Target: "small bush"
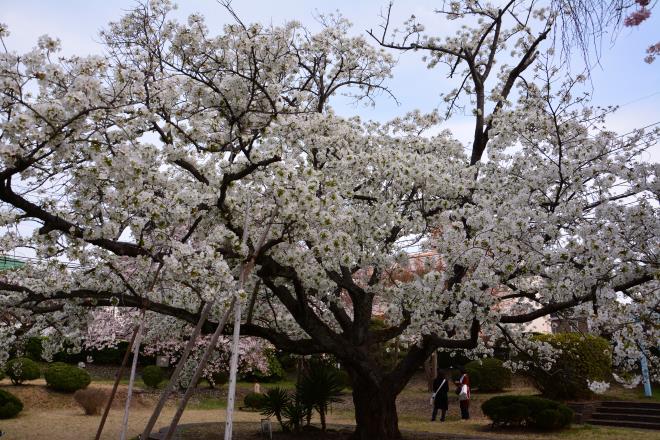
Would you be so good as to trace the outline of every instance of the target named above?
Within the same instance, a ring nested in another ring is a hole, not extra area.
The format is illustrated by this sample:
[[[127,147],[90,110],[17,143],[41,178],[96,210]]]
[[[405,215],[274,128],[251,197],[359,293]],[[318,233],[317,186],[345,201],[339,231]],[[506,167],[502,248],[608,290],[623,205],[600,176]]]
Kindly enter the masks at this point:
[[[551,370],[546,371],[539,367],[531,368],[529,374],[536,387],[546,397],[557,400],[587,399],[592,397],[593,393],[588,387],[588,381],[609,381],[611,377],[611,350],[608,342],[600,337],[575,333],[564,333],[551,335],[538,335],[534,338],[539,341],[545,342],[562,351],[558,356]]]
[[[510,395],[491,398],[482,404],[482,411],[492,421],[494,426],[503,426],[524,427],[542,430],[558,430],[569,426],[573,418],[573,411],[565,405],[551,400],[533,396],[515,396]]]
[[[220,387],[228,383],[229,377],[228,373],[225,371],[216,371],[218,372],[214,372],[211,376],[211,380],[208,382],[213,385],[212,386],[216,387]]]
[[[245,407],[253,409],[261,409],[264,403],[265,399],[265,395],[260,393],[255,393],[253,392],[246,395],[244,399],[244,403]]]
[[[92,380],[88,372],[83,369],[63,363],[54,363],[49,366],[44,375],[48,387],[58,391],[71,393],[77,390],[86,388]]]
[[[164,380],[164,374],[161,368],[154,365],[145,367],[142,371],[142,377],[143,381],[148,387],[153,388],[157,388],[160,383]]]
[[[73,396],[75,401],[82,407],[86,415],[99,415],[107,402],[109,396],[106,390],[98,388],[89,388],[85,389],[76,390]]]
[[[23,383],[24,381],[38,379],[40,376],[39,364],[28,358],[21,357],[9,361],[6,366],[5,371],[7,375],[11,380],[13,384],[18,385]]]
[[[7,419],[15,417],[23,408],[23,405],[19,398],[8,392],[4,390],[0,390],[0,419]]]
[[[503,362],[501,360],[493,358],[484,358],[486,359],[476,360],[468,363],[465,368],[470,378],[472,386],[476,388],[481,392],[497,392],[502,390],[511,386],[512,373],[508,369],[502,366]]]

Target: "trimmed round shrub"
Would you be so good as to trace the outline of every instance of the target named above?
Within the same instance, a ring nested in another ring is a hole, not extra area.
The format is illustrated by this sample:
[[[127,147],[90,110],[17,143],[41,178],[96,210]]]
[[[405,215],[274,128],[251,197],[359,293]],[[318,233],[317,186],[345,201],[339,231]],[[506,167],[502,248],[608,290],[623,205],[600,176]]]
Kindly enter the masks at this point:
[[[77,390],[86,388],[91,383],[91,378],[88,372],[83,369],[63,363],[54,363],[49,366],[44,375],[48,387],[49,387],[57,391],[72,393]]]
[[[470,378],[472,386],[476,388],[481,392],[498,392],[511,386],[512,375],[509,369],[503,367],[501,360],[494,358],[484,358],[486,359],[476,360],[468,363],[465,368]]]
[[[264,394],[251,392],[245,396],[244,401],[244,406],[247,408],[257,409],[261,409],[264,404],[266,397]]]
[[[99,388],[89,388],[85,389],[76,390],[73,396],[75,401],[82,407],[86,415],[99,415],[104,407],[109,398],[109,394],[107,390]]]
[[[0,390],[0,419],[7,419],[15,417],[23,408],[23,405],[20,399],[12,394],[4,390]]]
[[[160,383],[164,380],[164,374],[161,368],[155,365],[151,365],[146,367],[142,370],[142,377],[143,381],[148,387],[153,388],[157,388]]]
[[[484,414],[493,421],[493,426],[506,427],[524,427],[546,431],[563,429],[569,426],[573,419],[573,411],[565,405],[551,400],[535,396],[522,396],[508,395],[494,397],[483,403],[481,408]]]
[[[552,399],[559,400],[590,399],[594,394],[588,387],[588,381],[610,381],[612,370],[611,349],[608,341],[598,336],[575,333],[552,334],[537,335],[533,337],[538,341],[545,342],[562,351],[558,356],[549,372],[539,367],[531,367],[528,374],[537,388],[544,396]]]
[[[5,370],[6,375],[10,378],[13,384],[17,385],[21,384],[25,381],[37,379],[40,377],[40,369],[38,364],[29,358],[22,357],[10,360],[6,365]]]

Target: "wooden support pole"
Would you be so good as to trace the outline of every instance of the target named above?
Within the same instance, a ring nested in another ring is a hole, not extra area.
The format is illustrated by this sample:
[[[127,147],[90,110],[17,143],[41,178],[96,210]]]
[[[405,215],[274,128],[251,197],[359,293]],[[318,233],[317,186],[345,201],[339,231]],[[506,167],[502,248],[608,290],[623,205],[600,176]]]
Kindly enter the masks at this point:
[[[136,370],[142,334],[144,326],[144,311],[141,315],[141,321],[139,327],[138,333],[134,342],[133,349],[133,359],[126,401],[121,433],[120,440],[126,440],[128,425],[128,420],[130,409],[130,405]]]
[[[225,440],[232,440],[233,421],[233,417],[237,376],[239,349],[240,334],[241,314],[241,305],[240,298],[238,298],[234,308],[234,323],[232,345],[232,351],[230,365],[230,376],[228,392],[228,399],[226,413],[226,424],[224,436]]]
[[[204,306],[197,324],[177,364],[177,365],[160,397],[160,398],[141,436],[141,439],[148,440],[155,425],[174,387],[177,384],[179,376],[194,346],[203,326],[214,303],[209,301]]]
[[[134,330],[123,358],[122,363],[116,375],[115,381],[110,395],[103,414],[94,440],[100,440],[101,435],[108,415],[113,401],[117,391],[119,383],[123,374],[124,370],[126,366],[135,340],[140,326],[135,326]]]
[[[211,338],[209,343],[185,393],[181,401],[165,436],[164,440],[171,440],[180,419],[184,411],[188,401],[191,397],[211,354],[216,348],[217,342],[219,337],[222,333],[224,327],[236,302],[236,297],[234,297],[229,305]]]

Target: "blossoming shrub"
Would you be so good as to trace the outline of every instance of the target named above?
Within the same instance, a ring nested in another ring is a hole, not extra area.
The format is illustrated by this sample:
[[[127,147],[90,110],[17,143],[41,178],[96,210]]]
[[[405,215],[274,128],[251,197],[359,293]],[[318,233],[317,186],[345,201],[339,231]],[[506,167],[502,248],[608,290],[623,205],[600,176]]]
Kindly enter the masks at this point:
[[[77,390],[86,388],[92,380],[88,372],[81,368],[58,362],[52,364],[46,371],[44,375],[48,387],[58,391],[71,393]]]
[[[7,375],[11,380],[13,384],[18,385],[23,383],[24,381],[38,379],[40,376],[40,370],[38,364],[29,358],[20,357],[9,361],[6,366],[5,371]]]
[[[471,380],[471,385],[482,392],[495,392],[500,391],[511,386],[511,381],[512,375],[509,369],[505,368],[501,360],[494,358],[486,358],[484,359],[476,360],[468,363],[465,368],[469,375]]]
[[[537,341],[549,343],[554,349],[561,350],[549,371],[539,367],[531,367],[530,375],[535,385],[544,396],[553,399],[561,400],[576,399],[586,399],[592,397],[593,393],[588,384],[597,381],[610,381],[612,372],[611,350],[609,344],[605,339],[592,335],[585,335],[577,333],[562,333],[551,335],[538,335],[534,337]]]
[[[157,388],[160,383],[165,379],[164,374],[161,368],[155,365],[151,365],[146,367],[142,370],[142,377],[143,381],[148,387],[153,388]]]
[[[8,392],[4,390],[0,390],[0,419],[7,419],[15,417],[23,408],[23,405],[19,398]]]
[[[264,373],[256,369],[242,374],[242,379],[246,381],[271,383],[281,381],[285,376],[285,371],[273,350],[266,350],[265,352],[268,368],[268,372]]]
[[[482,404],[482,411],[493,422],[493,426],[506,427],[504,426],[523,427],[544,430],[558,430],[569,426],[573,418],[573,411],[568,407],[558,402],[534,396],[520,396],[509,395],[493,397]]]

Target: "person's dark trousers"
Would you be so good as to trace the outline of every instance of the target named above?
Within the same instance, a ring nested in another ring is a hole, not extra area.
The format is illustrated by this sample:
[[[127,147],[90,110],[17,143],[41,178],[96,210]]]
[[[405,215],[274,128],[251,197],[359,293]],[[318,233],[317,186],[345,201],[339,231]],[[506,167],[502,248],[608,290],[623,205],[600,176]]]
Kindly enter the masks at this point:
[[[464,400],[459,402],[461,413],[461,418],[466,420],[469,419],[469,400]]]
[[[437,413],[440,408],[436,406],[434,406],[432,416],[431,422],[436,420]],[[441,409],[441,416],[440,421],[445,421],[446,410],[445,409]]]

